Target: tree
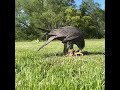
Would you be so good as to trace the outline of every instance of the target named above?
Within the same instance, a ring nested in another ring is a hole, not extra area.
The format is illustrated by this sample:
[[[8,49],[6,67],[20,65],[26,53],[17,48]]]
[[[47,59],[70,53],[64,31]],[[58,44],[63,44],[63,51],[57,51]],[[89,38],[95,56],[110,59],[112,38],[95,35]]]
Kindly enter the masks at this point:
[[[94,0],[82,0],[82,4],[80,6],[79,10],[75,8],[75,5],[74,0],[16,0],[15,17],[15,31],[16,29],[15,35],[16,39],[29,39],[31,40],[36,39],[42,36],[44,32],[36,28],[44,28],[49,29],[58,28],[62,26],[69,25],[74,26],[80,28],[84,32],[85,38],[100,38],[104,37],[105,31],[105,25],[104,10],[100,9],[100,5],[98,3],[94,3]]]
[[[66,24],[69,25],[77,27],[79,27],[80,21],[79,23],[81,15],[81,11],[74,8],[74,7],[71,6],[69,7],[65,10],[66,17],[65,15],[66,19]]]
[[[80,22],[81,23],[80,26],[82,29],[84,33],[86,38],[97,38],[95,37],[100,38],[104,37],[105,28],[104,25],[105,27],[104,22],[105,24],[104,17],[105,17],[104,14],[104,10],[100,9],[100,4],[96,3],[94,3],[94,0],[82,0],[82,4],[80,5],[81,15],[82,16]]]

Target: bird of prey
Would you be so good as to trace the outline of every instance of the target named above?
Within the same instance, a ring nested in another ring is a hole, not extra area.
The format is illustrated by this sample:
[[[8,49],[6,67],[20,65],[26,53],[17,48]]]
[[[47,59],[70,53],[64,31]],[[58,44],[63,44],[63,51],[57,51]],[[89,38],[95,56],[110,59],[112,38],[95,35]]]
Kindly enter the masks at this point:
[[[38,51],[51,42],[51,41],[56,39],[62,41],[62,43],[64,44],[64,48],[63,52],[65,56],[67,54],[69,49],[73,49],[73,45],[76,44],[80,51],[85,47],[85,42],[84,37],[82,31],[81,32],[78,28],[71,26],[65,26],[57,29],[49,30],[46,29],[47,33],[49,37],[45,44],[41,46],[38,50]],[[40,27],[39,29],[41,29]]]

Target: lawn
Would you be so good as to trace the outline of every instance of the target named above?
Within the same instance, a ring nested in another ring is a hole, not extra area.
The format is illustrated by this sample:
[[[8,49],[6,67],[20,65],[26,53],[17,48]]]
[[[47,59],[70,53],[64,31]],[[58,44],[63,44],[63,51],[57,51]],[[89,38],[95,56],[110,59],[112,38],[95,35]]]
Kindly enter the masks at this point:
[[[37,49],[44,43],[43,41],[39,42],[34,41],[28,42],[15,42],[15,76],[16,74],[15,81],[15,90],[104,90],[105,86],[105,55],[102,53],[105,53],[105,40],[103,39],[86,39],[85,42],[86,46],[85,46],[84,50],[89,52],[92,54],[81,56],[75,57],[67,57],[62,54],[63,50],[63,44],[59,41],[54,41],[49,44],[39,51],[37,53]],[[78,50],[77,46],[74,46],[75,50]]]

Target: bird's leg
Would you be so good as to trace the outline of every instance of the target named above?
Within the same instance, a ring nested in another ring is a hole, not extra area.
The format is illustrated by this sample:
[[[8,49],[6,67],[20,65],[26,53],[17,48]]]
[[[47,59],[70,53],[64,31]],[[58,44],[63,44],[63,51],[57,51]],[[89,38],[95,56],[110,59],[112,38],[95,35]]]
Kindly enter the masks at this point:
[[[73,43],[70,41],[68,41],[67,44],[67,49],[69,50],[67,54],[69,56],[74,56],[75,50],[73,48]]]
[[[74,43],[70,42],[70,48],[69,46],[70,50],[69,50],[72,56],[74,55],[75,51],[73,48],[73,44]]]
[[[71,41],[70,45],[70,49],[73,49],[73,43]]]
[[[64,55],[69,55],[70,54],[70,55],[74,55],[73,45],[72,42],[68,41],[68,42],[64,43],[64,50],[63,51],[64,52]],[[70,51],[68,52],[68,50]],[[70,50],[69,50],[70,49]]]
[[[67,45],[67,43],[64,43],[64,49],[63,52],[65,56],[68,52]]]

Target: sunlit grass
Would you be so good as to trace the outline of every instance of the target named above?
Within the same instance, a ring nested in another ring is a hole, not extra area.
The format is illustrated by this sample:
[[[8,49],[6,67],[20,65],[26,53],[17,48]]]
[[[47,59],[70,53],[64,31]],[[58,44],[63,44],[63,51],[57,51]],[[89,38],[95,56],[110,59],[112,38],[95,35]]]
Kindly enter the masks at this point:
[[[15,81],[15,89],[18,90],[104,90],[105,84],[105,57],[103,53],[105,53],[105,43],[104,39],[92,39],[88,40],[88,39],[84,41],[86,41],[86,45],[84,49],[86,51],[91,52],[91,54],[89,55],[74,57],[66,57],[62,55],[63,49],[63,44],[59,41],[54,41],[49,44],[42,49],[38,52],[37,53],[37,49],[45,42],[40,42],[38,43],[34,41],[30,42],[16,42],[15,45],[15,72],[16,76]],[[73,47],[77,50],[78,49],[77,46],[75,46]]]

